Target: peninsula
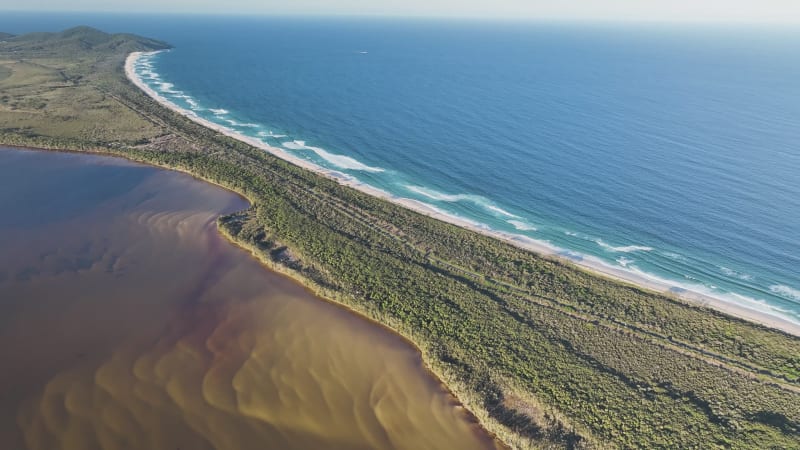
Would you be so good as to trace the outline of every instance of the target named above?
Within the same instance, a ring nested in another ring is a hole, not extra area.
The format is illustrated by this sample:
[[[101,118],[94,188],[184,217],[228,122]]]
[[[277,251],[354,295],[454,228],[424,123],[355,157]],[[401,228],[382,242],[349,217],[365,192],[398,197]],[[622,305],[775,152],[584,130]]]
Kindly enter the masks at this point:
[[[279,158],[275,154],[183,116],[148,96],[127,78],[123,66],[129,54],[167,49],[167,43],[131,35],[111,35],[84,26],[61,32],[0,37],[0,144],[50,149],[111,154],[185,172],[240,193],[252,203],[249,209],[219,218],[219,230],[233,242],[248,249],[268,267],[296,278],[319,294],[389,326],[418,345],[427,364],[487,429],[513,448],[687,448],[792,448],[800,445],[800,340],[787,325],[782,331],[694,303],[588,272],[567,261],[534,253],[520,246],[439,220]]]

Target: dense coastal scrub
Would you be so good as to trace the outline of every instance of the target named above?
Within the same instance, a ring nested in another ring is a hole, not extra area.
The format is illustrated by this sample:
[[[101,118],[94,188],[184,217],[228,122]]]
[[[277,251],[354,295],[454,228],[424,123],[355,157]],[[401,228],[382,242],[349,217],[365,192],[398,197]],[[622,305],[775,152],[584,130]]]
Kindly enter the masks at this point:
[[[483,424],[512,447],[581,448],[800,448],[800,338],[675,299],[590,274],[568,263],[539,256],[491,238],[419,214],[339,184],[197,124],[165,108],[134,87],[125,77],[121,67],[128,52],[166,48],[166,44],[129,35],[108,35],[85,27],[56,34],[37,34],[5,39],[0,45],[0,143],[41,148],[104,152],[187,172],[240,193],[250,200],[252,208],[219,219],[220,231],[274,269],[289,274],[325,296],[392,327],[420,347],[426,361]]]

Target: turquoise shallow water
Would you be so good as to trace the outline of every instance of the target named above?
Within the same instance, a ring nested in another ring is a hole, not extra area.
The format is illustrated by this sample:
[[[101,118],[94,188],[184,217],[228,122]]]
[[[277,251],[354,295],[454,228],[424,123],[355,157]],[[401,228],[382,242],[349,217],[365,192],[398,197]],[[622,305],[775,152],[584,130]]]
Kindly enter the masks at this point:
[[[589,254],[611,265],[800,321],[800,44],[800,33],[783,29],[566,25],[421,21],[224,18],[97,18],[93,24],[135,31],[172,42],[176,49],[141,60],[137,72],[160,95],[199,116],[402,197],[413,198],[488,227],[550,243],[576,259]]]

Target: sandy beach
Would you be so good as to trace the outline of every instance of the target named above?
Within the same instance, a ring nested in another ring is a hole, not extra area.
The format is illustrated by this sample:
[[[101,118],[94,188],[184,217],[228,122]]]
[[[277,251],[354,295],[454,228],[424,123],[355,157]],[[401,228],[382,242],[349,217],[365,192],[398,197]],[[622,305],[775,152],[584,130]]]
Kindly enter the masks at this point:
[[[344,173],[324,168],[316,164],[295,156],[280,148],[268,145],[263,142],[202,118],[190,111],[185,110],[165,99],[143,82],[135,72],[136,61],[145,53],[133,52],[128,57],[125,64],[125,73],[129,80],[149,96],[167,108],[219,133],[246,143],[293,164],[324,176],[365,193],[394,203],[419,213],[495,238],[540,255],[567,261],[593,273],[638,286],[646,289],[676,297],[691,303],[713,308],[722,312],[795,335],[800,336],[800,324],[756,309],[760,306],[753,301],[752,307],[747,307],[745,298],[740,302],[729,299],[716,297],[684,286],[679,286],[667,280],[609,265],[600,259],[584,255],[575,255],[541,241],[534,240],[525,236],[493,230],[474,222],[454,216],[422,202],[393,195],[363,183]]]

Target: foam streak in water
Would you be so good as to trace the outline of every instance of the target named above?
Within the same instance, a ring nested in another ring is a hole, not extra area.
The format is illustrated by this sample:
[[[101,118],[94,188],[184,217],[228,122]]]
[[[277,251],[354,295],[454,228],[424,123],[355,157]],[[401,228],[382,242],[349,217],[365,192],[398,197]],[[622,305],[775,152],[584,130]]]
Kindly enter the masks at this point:
[[[800,290],[784,285],[770,285],[770,291],[775,294],[787,299],[795,301],[800,301]]]
[[[600,239],[596,239],[595,241],[599,246],[608,251],[617,253],[619,252],[624,253],[628,253],[637,251],[641,251],[645,252],[653,250],[651,247],[635,245],[625,246],[613,246],[607,243]]]
[[[268,131],[262,131],[257,133],[259,137],[272,138],[278,139],[279,138],[285,138],[288,136],[284,134],[275,134],[271,131],[267,132]]]
[[[510,225],[521,232],[538,232],[537,245],[547,241],[553,229],[563,232],[566,239],[560,234],[553,239],[554,248],[563,242],[566,248],[574,244],[588,255],[599,259],[616,270],[631,273],[633,268],[660,277],[673,278],[690,272],[690,266],[699,261],[690,251],[682,248],[681,253],[666,250],[667,246],[649,239],[639,240],[630,232],[630,242],[603,233],[604,239],[610,239],[612,243],[606,242],[590,230],[586,232],[575,232],[552,225],[539,230],[522,218],[496,205],[491,197],[461,193],[450,194],[418,185],[393,184],[396,189],[389,189],[387,196],[402,204],[407,201],[404,197],[413,195],[415,202],[431,200],[432,205],[443,207],[442,202],[461,202],[476,206],[464,212],[473,222],[464,225],[482,230],[496,231],[495,226],[506,228]],[[284,149],[314,152],[317,157],[329,163],[330,170],[337,168],[375,172],[385,172],[384,168],[368,166],[349,156],[333,154],[322,148],[309,146],[303,141],[265,131],[270,129],[265,125],[243,132],[245,125],[233,120],[224,109],[208,110],[216,116],[200,118],[217,124],[226,123],[221,127],[232,132],[228,125],[238,128],[235,132],[243,135],[245,139],[252,134],[256,143],[281,142]],[[756,289],[772,300],[778,297],[790,301],[798,301],[798,290],[775,281],[754,286],[761,279],[769,279],[754,271],[744,272],[745,267],[727,272],[722,266],[735,267],[732,263],[724,264],[721,258],[711,270],[717,274],[710,280],[702,276],[692,279],[697,281],[697,289],[707,289],[702,293],[731,301],[741,301],[741,299],[733,299],[721,288],[716,290],[709,281],[727,281],[725,289],[732,289],[731,284],[740,287]],[[160,82],[165,81],[154,71],[154,62],[143,56],[135,66],[142,77],[153,75],[145,81],[156,88],[153,95],[173,99],[178,96],[173,93],[166,94],[158,88]],[[410,203],[409,199],[407,206],[428,211],[432,215],[448,220],[453,211],[434,211],[418,203]],[[631,256],[639,252],[650,252],[648,259],[639,261]],[[287,156],[303,163],[312,163],[305,159],[283,152]],[[669,266],[668,274],[664,275],[663,270],[653,271],[653,267],[660,268]],[[573,258],[586,266],[590,258]],[[353,181],[335,174],[326,174],[347,182]],[[644,245],[627,245],[631,243],[651,243],[654,247]],[[498,235],[502,237],[517,240],[515,235]],[[638,273],[632,273],[637,281],[641,278]],[[670,282],[674,284],[683,282],[679,279]],[[460,225],[465,223],[461,220],[456,220]],[[686,288],[693,293],[696,289]],[[666,249],[656,251],[655,247]],[[382,180],[389,184],[391,180]]]
[[[463,201],[470,202],[490,212],[498,214],[502,216],[514,218],[519,218],[519,217],[495,205],[489,200],[482,196],[467,194],[445,194],[422,186],[410,185],[403,186],[410,191],[437,201],[450,202],[459,202]]]
[[[518,230],[523,231],[537,231],[537,228],[523,221],[519,220],[508,220],[507,222],[512,225]]]
[[[326,161],[335,166],[343,169],[373,172],[384,172],[385,169],[378,167],[372,167],[362,163],[356,159],[343,155],[333,154],[319,147],[307,146],[304,141],[296,140],[290,142],[286,142],[282,144],[285,148],[292,150],[310,150]]]
[[[620,266],[626,268],[634,261],[631,259],[623,257],[616,259]]]
[[[724,267],[720,267],[720,271],[727,276],[737,278],[741,280],[748,281],[752,281],[753,277],[748,274],[738,272],[729,268],[722,266]]]

